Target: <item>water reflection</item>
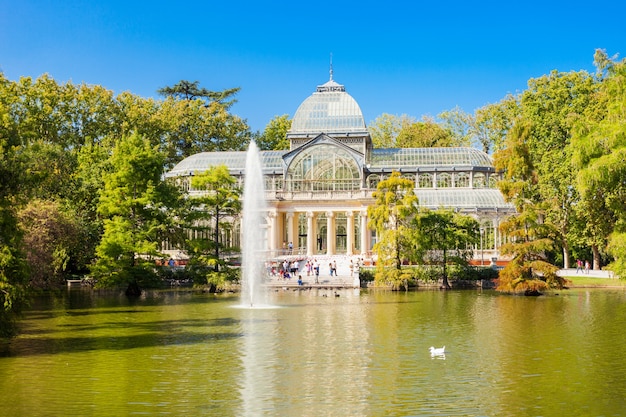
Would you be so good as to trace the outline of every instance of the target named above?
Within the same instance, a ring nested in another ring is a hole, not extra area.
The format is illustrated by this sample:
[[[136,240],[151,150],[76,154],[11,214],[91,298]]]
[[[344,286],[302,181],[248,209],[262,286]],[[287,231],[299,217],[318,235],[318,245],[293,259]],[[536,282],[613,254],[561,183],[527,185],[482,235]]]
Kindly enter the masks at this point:
[[[22,335],[10,344],[10,357],[0,358],[0,394],[3,399],[3,415],[106,415],[161,414],[202,416],[221,415],[266,416],[383,415],[529,415],[562,416],[565,409],[569,415],[624,415],[626,404],[626,360],[618,348],[626,345],[626,297],[623,291],[571,291],[548,297],[511,297],[493,293],[455,292],[396,293],[345,291],[338,298],[321,291],[281,291],[271,294],[271,303],[282,307],[275,309],[238,309],[239,297],[217,297],[204,294],[161,294],[130,303],[123,298],[90,296],[80,300],[44,300],[24,316]],[[445,344],[449,353],[431,356],[428,348]]]

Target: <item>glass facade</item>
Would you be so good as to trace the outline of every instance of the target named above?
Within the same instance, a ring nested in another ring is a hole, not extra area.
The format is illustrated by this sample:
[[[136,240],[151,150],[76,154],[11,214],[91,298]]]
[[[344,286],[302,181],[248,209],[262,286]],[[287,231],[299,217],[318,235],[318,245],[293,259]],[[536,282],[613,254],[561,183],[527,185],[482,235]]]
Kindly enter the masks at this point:
[[[361,179],[359,167],[353,157],[346,150],[324,144],[311,147],[298,154],[293,160],[287,172],[287,191],[336,191],[357,190],[361,188]]]
[[[389,177],[393,171],[399,171],[402,177],[415,182],[415,190],[420,206],[433,209],[450,208],[479,218],[485,230],[483,248],[498,248],[500,240],[497,230],[498,222],[507,215],[514,212],[514,207],[506,202],[496,186],[499,175],[495,171],[491,157],[478,149],[460,147],[446,148],[400,148],[374,149],[358,103],[332,79],[321,86],[298,107],[287,135],[291,150],[261,151],[261,158],[268,208],[267,225],[269,250],[284,251],[283,242],[293,242],[295,254],[370,254],[377,237],[368,228],[367,208],[374,203],[372,193],[380,182]],[[172,177],[191,194],[200,192],[189,188],[190,176],[216,165],[226,165],[241,185],[245,174],[246,151],[236,152],[204,152],[186,158],[167,173],[165,177]]]

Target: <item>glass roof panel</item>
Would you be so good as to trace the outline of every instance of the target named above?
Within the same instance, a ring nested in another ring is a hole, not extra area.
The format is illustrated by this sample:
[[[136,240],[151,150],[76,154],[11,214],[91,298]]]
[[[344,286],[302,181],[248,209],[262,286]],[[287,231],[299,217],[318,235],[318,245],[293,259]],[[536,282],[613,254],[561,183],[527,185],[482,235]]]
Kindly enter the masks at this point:
[[[170,171],[166,173],[166,177],[185,176],[197,172],[203,172],[207,170],[212,166],[222,165],[226,165],[231,173],[245,172],[246,155],[246,151],[232,151],[230,152],[204,152],[196,154],[186,158],[180,162]],[[262,166],[265,173],[276,171],[282,173],[282,156],[289,151],[282,150],[280,151],[261,151]]]
[[[478,208],[491,209],[498,208],[506,210],[514,210],[514,206],[506,202],[498,189],[481,189],[461,188],[429,189],[417,188],[415,190],[420,206],[435,209],[442,207],[447,208],[466,208],[471,209]]]
[[[384,168],[419,167],[436,167],[459,166],[494,166],[491,157],[487,154],[477,149],[466,147],[446,147],[444,148],[395,148],[373,149],[371,156],[370,163],[373,168]]]

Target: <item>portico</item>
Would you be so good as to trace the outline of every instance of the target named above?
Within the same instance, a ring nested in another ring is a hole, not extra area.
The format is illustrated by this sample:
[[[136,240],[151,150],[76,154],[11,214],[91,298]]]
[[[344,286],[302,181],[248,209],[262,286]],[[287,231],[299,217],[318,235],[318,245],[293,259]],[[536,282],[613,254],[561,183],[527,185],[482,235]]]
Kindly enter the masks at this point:
[[[282,209],[276,208],[270,209],[267,218],[268,223],[269,245],[268,249],[275,255],[283,254],[289,251],[289,247],[293,247],[293,254],[300,254],[309,256],[318,255],[335,255],[339,254],[368,256],[371,249],[371,232],[367,227],[367,207],[325,207],[321,205],[311,207]]]

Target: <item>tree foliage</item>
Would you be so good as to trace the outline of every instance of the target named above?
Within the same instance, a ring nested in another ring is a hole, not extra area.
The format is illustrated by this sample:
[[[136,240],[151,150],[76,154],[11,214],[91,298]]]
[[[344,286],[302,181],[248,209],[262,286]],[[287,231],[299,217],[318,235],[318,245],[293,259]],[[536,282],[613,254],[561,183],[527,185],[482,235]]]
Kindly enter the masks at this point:
[[[228,267],[228,262],[224,258],[223,253],[235,249],[224,246],[223,233],[233,233],[233,220],[241,211],[241,191],[238,187],[235,178],[230,175],[225,165],[211,167],[208,171],[193,176],[191,184],[194,189],[204,191],[203,195],[189,197],[190,210],[187,216],[187,229],[194,232],[186,243],[191,260],[191,268],[199,271],[198,275],[202,284],[208,283],[213,291],[223,283],[232,273]]]
[[[206,107],[210,107],[214,102],[228,109],[238,101],[233,97],[240,91],[240,87],[231,88],[221,91],[213,91],[199,87],[199,81],[194,81],[182,80],[172,86],[168,86],[158,89],[157,92],[162,95],[168,97],[173,97],[179,100],[184,100],[188,101],[195,100],[200,100],[204,102]]]
[[[626,186],[624,182],[626,175],[626,128],[623,123],[626,118],[626,60],[617,62],[609,58],[605,51],[596,51],[597,68],[603,77],[600,84],[600,89],[596,98],[596,103],[579,123],[577,133],[572,143],[575,148],[574,159],[576,166],[580,168],[577,177],[578,189],[582,198],[581,205],[590,211],[585,235],[591,245],[598,244],[598,239],[608,235],[607,250],[615,259],[612,268],[622,276],[626,275]]]
[[[23,232],[22,251],[25,253],[30,275],[30,286],[45,289],[64,285],[65,273],[69,268],[71,262],[76,263],[75,257],[79,256],[81,246],[85,243],[81,240],[80,227],[77,218],[63,211],[59,204],[53,201],[31,200],[18,214],[19,224]]]
[[[178,189],[160,179],[163,173],[163,155],[145,139],[136,134],[124,138],[116,145],[110,158],[111,170],[104,175],[104,185],[98,206],[98,212],[104,219],[104,232],[96,251],[98,259],[93,269],[99,279],[99,285],[106,286],[124,284],[129,286],[127,292],[133,294],[140,292],[141,285],[148,285],[154,277],[153,268],[155,258],[160,257],[160,245],[168,236],[171,221],[170,210],[177,205]]]
[[[422,210],[415,219],[415,233],[417,241],[416,246],[420,248],[424,254],[426,263],[441,264],[443,284],[444,288],[450,288],[447,270],[447,264],[468,265],[473,253],[473,247],[479,240],[479,225],[476,219],[466,215],[461,214],[449,209],[440,209],[436,210]]]
[[[369,227],[377,232],[378,240],[374,247],[378,257],[379,273],[376,279],[380,278],[383,270],[390,267],[400,271],[403,259],[408,259],[415,255],[412,225],[411,221],[418,212],[418,201],[414,191],[414,182],[401,176],[399,172],[393,172],[389,178],[379,182],[377,189],[373,194],[375,201],[374,205],[368,207]]]
[[[285,115],[280,116],[276,116],[266,125],[265,129],[256,142],[261,150],[284,150],[289,149],[290,144],[287,138],[287,133],[291,127],[292,122],[289,118],[289,115]]]
[[[383,114],[370,123],[368,128],[370,133],[373,145],[376,148],[392,148],[397,147],[397,138],[403,128],[416,122],[416,119],[405,114],[400,116],[384,113]]]

